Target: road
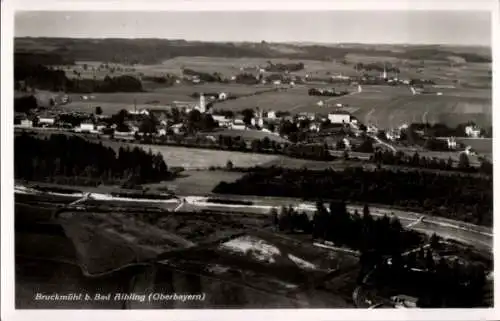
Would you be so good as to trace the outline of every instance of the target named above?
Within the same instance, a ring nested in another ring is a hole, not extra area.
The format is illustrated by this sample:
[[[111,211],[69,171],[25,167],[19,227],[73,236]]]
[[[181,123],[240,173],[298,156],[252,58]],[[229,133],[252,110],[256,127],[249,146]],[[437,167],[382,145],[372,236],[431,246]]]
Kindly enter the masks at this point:
[[[471,224],[439,217],[425,217],[422,221],[422,214],[418,213],[387,208],[380,206],[370,206],[370,213],[374,216],[382,216],[386,215],[398,217],[403,226],[407,226],[420,232],[429,233],[435,233],[440,236],[447,239],[451,239],[469,244],[480,249],[491,251],[493,246],[492,237],[493,236],[491,228]],[[316,207],[315,203],[303,201],[299,199],[268,197],[231,195],[217,196],[211,198],[220,198],[232,200],[242,200],[251,201],[252,205],[225,204],[210,202],[208,197],[185,195],[177,195],[178,199],[158,200],[140,200],[151,204],[168,205],[170,209],[174,205],[178,210],[182,207],[175,205],[177,204],[195,211],[211,210],[224,211],[242,211],[250,213],[268,213],[274,208],[278,209],[282,206],[292,206],[298,210],[311,214],[315,211]],[[108,201],[137,202],[137,199],[115,198],[109,195],[96,193],[91,193],[90,198],[104,202]],[[32,194],[37,192],[30,190],[23,186],[16,185],[15,190],[19,192]],[[352,212],[356,211],[361,214],[364,206],[354,205],[349,205],[348,210]],[[72,194],[72,198],[78,197],[83,198],[89,196]]]
[[[393,146],[387,143],[382,141],[380,138],[375,135],[369,135],[370,137],[374,139],[377,143],[387,147],[388,148],[393,152],[396,153],[397,151],[397,149]]]

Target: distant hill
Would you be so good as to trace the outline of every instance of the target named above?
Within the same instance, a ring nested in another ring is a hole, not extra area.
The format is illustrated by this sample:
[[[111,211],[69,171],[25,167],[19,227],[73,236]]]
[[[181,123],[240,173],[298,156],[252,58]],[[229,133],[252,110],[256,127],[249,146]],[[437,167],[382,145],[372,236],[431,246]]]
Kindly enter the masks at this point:
[[[280,58],[322,60],[343,59],[349,54],[386,57],[394,57],[399,59],[447,61],[450,56],[460,57],[469,62],[491,62],[491,51],[487,48],[440,46],[442,45],[383,45],[343,44],[327,45],[323,44],[257,43],[244,42],[240,43],[222,43],[178,40],[156,39],[82,39],[60,38],[16,38],[14,43],[16,54],[54,55],[65,61],[101,61],[131,64],[135,63],[154,64],[172,58],[183,56],[189,57],[194,56],[240,58]],[[57,64],[57,59],[43,58],[50,64]]]

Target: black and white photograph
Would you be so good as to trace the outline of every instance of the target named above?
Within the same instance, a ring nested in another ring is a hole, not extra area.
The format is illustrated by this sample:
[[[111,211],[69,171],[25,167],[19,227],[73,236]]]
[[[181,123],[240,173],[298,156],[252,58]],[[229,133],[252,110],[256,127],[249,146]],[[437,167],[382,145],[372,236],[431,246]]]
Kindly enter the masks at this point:
[[[411,10],[330,9],[312,10],[192,10],[122,11],[117,4],[115,10],[17,10],[13,13],[11,97],[1,108],[11,108],[8,120],[12,151],[5,151],[2,141],[2,160],[13,158],[10,177],[12,188],[12,211],[3,215],[12,215],[12,261],[2,260],[2,265],[12,264],[13,300],[15,310],[195,310],[206,309],[229,310],[290,309],[406,309],[407,313],[423,309],[490,309],[494,308],[493,248],[493,15],[489,7],[466,10]]]

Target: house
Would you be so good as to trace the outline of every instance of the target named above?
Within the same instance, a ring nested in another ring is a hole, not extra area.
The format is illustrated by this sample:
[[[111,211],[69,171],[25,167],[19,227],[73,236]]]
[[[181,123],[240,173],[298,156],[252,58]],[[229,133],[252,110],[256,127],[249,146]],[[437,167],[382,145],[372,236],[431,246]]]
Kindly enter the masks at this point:
[[[22,119],[19,126],[24,128],[28,128],[33,127],[33,121],[28,119]]]
[[[298,119],[301,120],[307,119],[311,120],[315,120],[316,116],[316,114],[315,113],[307,112],[302,112],[297,115],[299,116]]]
[[[225,117],[227,116],[219,115],[213,115],[212,117],[219,125],[219,127],[230,127],[232,123],[232,119]]]
[[[448,137],[447,140],[447,144],[449,149],[453,150],[457,148],[457,143],[455,139],[455,137]]]
[[[320,125],[317,123],[311,123],[309,126],[309,130],[313,132],[319,132],[320,128]]]
[[[182,134],[184,131],[184,124],[182,123],[178,123],[171,126],[170,127],[174,134]]]
[[[468,137],[472,137],[476,138],[480,136],[480,129],[475,126],[466,126],[465,129],[465,133]]]
[[[132,115],[142,115],[149,116],[150,114],[150,112],[146,109],[143,109],[139,110],[129,111],[128,113]]]
[[[269,119],[274,119],[278,118],[276,116],[276,112],[271,110],[269,111],[267,111],[267,115],[266,118]]]
[[[251,123],[253,126],[257,126],[262,127],[264,123],[262,117],[254,117],[251,119]]]
[[[351,122],[351,116],[349,113],[345,112],[342,112],[338,111],[340,112],[330,113],[328,114],[328,118],[332,124],[340,124],[344,123],[347,124]]]
[[[95,131],[95,125],[93,123],[89,122],[83,122],[85,123],[81,123],[80,126],[74,131],[81,132],[91,132]]]
[[[226,100],[228,98],[228,94],[223,92],[219,93],[218,99],[221,100]]]
[[[98,123],[95,127],[97,131],[101,132],[107,128],[107,124],[103,123]]]
[[[389,131],[385,133],[387,139],[390,140],[395,140],[400,139],[400,132],[395,130],[391,131]]]
[[[51,116],[42,116],[44,117],[40,117],[38,121],[38,124],[43,126],[44,125],[54,125],[56,121],[55,117]]]
[[[247,127],[245,123],[244,123],[242,119],[236,119],[232,122],[231,127],[231,129],[240,130],[245,130]]]
[[[395,296],[392,296],[390,300],[394,302],[396,308],[416,308],[418,299],[416,297],[412,297],[407,295],[399,295]]]

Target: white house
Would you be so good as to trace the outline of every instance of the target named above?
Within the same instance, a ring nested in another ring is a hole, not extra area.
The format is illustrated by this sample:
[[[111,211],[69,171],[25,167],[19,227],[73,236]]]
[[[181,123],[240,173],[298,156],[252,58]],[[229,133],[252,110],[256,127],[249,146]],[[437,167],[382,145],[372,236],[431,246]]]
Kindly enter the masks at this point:
[[[350,150],[351,148],[351,144],[349,140],[350,139],[344,138],[343,137],[343,142],[346,150]]]
[[[452,150],[457,148],[457,143],[454,137],[450,137],[448,138],[447,139],[447,144],[449,149],[453,149]]]
[[[309,127],[309,130],[313,132],[319,132],[320,128],[320,125],[316,123],[311,123]]]
[[[140,110],[128,111],[129,114],[136,115],[144,115],[149,116],[150,112],[146,109],[142,109]]]
[[[278,118],[276,116],[276,112],[271,110],[269,111],[267,111],[267,118],[270,119],[274,119]]]
[[[245,130],[246,128],[246,126],[242,119],[235,119],[231,125],[231,128],[237,130]]]
[[[257,126],[262,127],[264,123],[263,120],[263,118],[259,117],[254,117],[251,119],[251,123],[253,126]]]
[[[183,133],[184,125],[181,123],[177,123],[179,124],[175,124],[170,127],[174,133],[175,134],[179,134]]]
[[[84,132],[93,132],[95,129],[95,127],[93,123],[92,123],[85,122],[80,124],[79,128],[77,128],[77,131]]]
[[[40,117],[38,121],[39,124],[42,125],[54,125],[55,123],[55,119],[56,118],[47,116],[45,117]]]
[[[474,126],[466,126],[465,129],[465,133],[467,136],[476,138],[480,136],[480,129]]]
[[[350,123],[351,119],[351,115],[348,113],[342,113],[338,112],[336,113],[330,113],[328,114],[328,118],[332,124],[340,124],[344,123],[346,124]]]
[[[221,100],[226,100],[228,98],[228,94],[223,92],[219,93],[218,99]]]
[[[21,121],[19,126],[24,128],[33,127],[33,121],[32,121],[28,119],[25,119],[21,120]]]
[[[219,125],[219,127],[230,127],[232,123],[232,119],[225,117],[227,116],[219,115],[213,115],[212,117]]]

